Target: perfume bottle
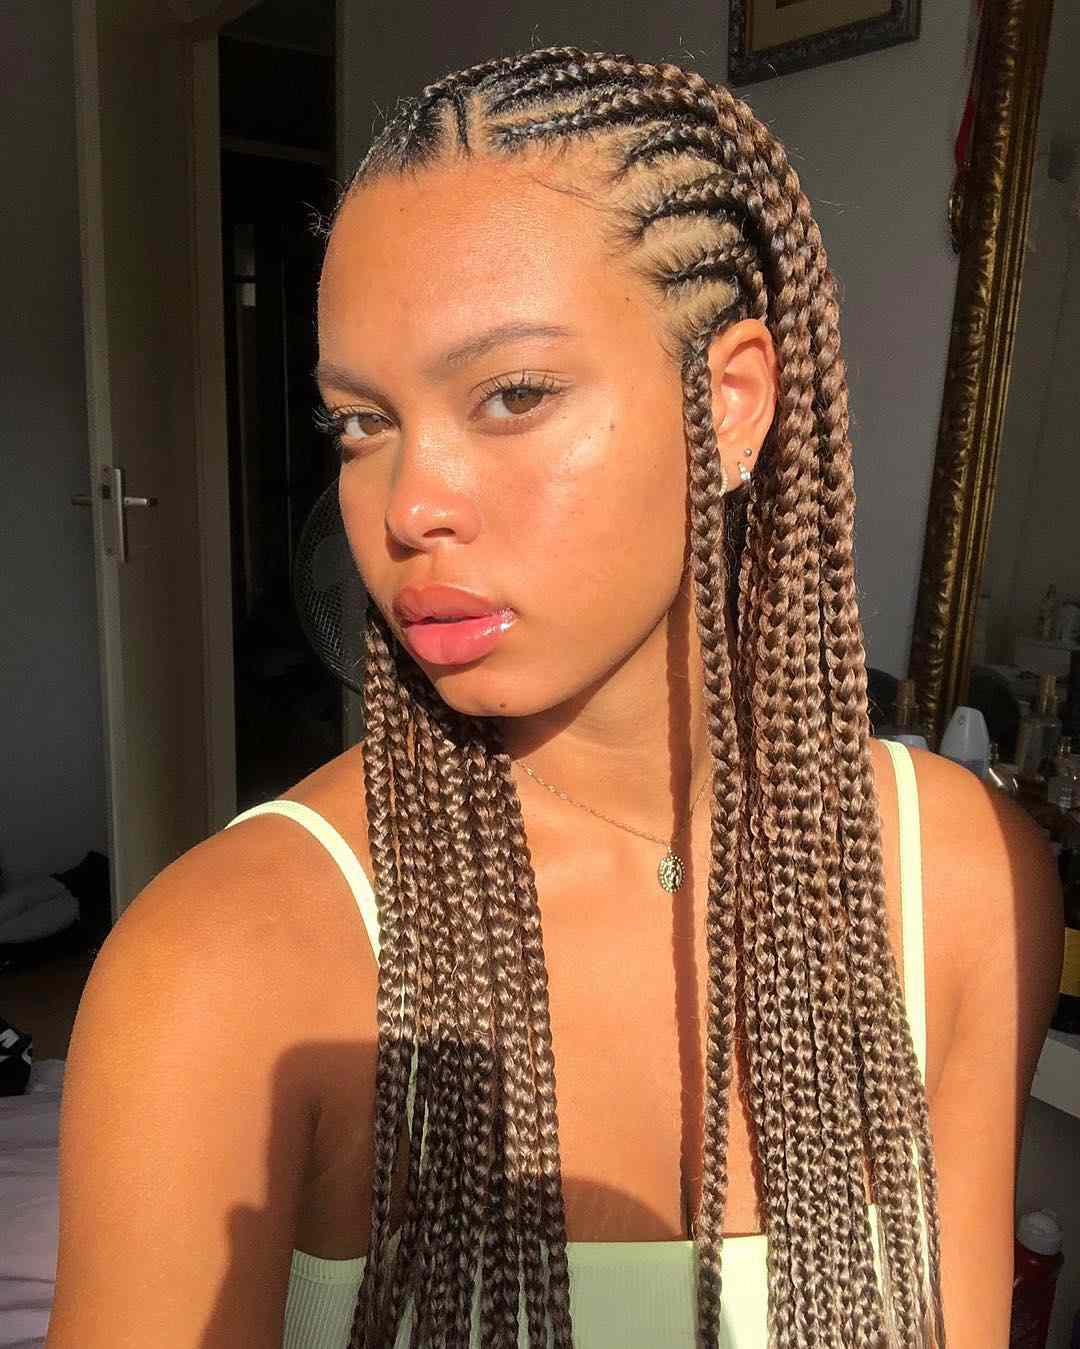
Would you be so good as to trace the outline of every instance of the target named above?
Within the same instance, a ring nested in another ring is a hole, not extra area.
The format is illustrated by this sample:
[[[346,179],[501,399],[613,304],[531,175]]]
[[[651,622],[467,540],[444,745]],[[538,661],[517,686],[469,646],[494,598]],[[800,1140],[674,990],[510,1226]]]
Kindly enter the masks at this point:
[[[1037,705],[1022,718],[1018,732],[1015,759],[1022,777],[1030,779],[1038,779],[1045,758],[1056,750],[1061,725],[1056,716],[1057,697],[1056,690],[1056,676],[1052,673],[1040,674]]]
[[[1044,759],[1043,772],[1047,784],[1046,791],[1047,800],[1056,802],[1065,801],[1064,809],[1069,810],[1076,803],[1075,796],[1077,777],[1077,765],[1070,736],[1061,735],[1054,754]]]
[[[1080,645],[1071,651],[1070,664],[1062,713],[1063,732],[1071,736],[1076,744],[1080,744]]]
[[[1001,759],[998,743],[991,740],[989,749],[987,774],[985,780],[988,785],[1013,797],[1019,794],[1018,771],[1016,764]]]

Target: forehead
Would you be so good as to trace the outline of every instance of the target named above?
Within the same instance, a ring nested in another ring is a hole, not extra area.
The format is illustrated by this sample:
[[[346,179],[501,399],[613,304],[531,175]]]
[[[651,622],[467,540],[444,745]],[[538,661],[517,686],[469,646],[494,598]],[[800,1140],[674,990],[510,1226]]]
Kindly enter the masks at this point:
[[[320,285],[319,316],[321,354],[369,346],[394,331],[398,342],[412,346],[453,344],[489,321],[535,320],[572,311],[577,321],[603,323],[617,317],[635,292],[644,293],[613,240],[613,215],[590,189],[571,187],[573,158],[557,166],[482,158],[381,178],[355,192],[340,212],[330,240]]]

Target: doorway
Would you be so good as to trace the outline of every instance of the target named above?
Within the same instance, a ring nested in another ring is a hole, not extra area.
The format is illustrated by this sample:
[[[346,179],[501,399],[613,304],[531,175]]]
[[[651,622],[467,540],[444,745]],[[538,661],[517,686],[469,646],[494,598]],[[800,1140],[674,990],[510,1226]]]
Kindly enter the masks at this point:
[[[343,749],[341,688],[314,654],[301,629],[292,599],[291,574],[297,545],[307,513],[338,471],[331,447],[314,426],[315,298],[323,245],[314,223],[331,209],[337,188],[333,178],[334,116],[334,0],[303,4],[264,0],[224,29],[219,38],[222,242],[230,500],[237,809],[276,796]]]

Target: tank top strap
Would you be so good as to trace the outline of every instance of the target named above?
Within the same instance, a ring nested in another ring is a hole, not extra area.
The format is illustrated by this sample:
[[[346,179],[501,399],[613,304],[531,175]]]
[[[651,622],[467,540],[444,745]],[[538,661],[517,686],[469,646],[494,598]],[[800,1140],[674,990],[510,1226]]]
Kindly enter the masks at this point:
[[[921,833],[916,773],[909,747],[899,742],[882,740],[891,757],[896,781],[899,821],[899,850],[904,990],[906,1010],[919,1067],[925,1084],[926,1066],[926,1016]]]
[[[335,827],[318,812],[302,803],[283,798],[256,805],[237,815],[226,828],[248,819],[263,814],[283,815],[301,825],[321,843],[339,867],[360,911],[377,963],[380,955],[380,932],[376,900],[371,884],[354,851]]]
[[[308,830],[325,848],[339,868],[358,906],[377,964],[381,948],[377,904],[372,886],[354,851],[337,829],[318,812],[302,803],[285,798],[279,798],[252,807],[237,815],[226,828],[258,815],[273,814],[285,816]],[[408,1126],[411,1132],[417,1082],[418,1055],[414,1044],[407,1092],[406,1111]]]

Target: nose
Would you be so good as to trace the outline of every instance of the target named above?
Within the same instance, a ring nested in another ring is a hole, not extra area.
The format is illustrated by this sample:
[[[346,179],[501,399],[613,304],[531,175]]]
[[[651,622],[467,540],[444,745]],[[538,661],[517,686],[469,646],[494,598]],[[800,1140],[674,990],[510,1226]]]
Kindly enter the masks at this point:
[[[460,485],[449,481],[447,473],[438,463],[420,463],[416,456],[407,455],[401,460],[385,511],[385,522],[388,533],[400,546],[415,551],[428,551],[448,540],[466,544],[477,536],[480,526],[479,511],[473,496]]]

